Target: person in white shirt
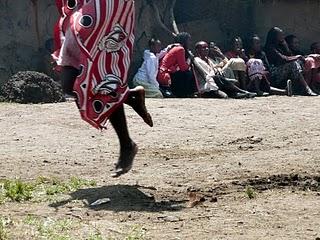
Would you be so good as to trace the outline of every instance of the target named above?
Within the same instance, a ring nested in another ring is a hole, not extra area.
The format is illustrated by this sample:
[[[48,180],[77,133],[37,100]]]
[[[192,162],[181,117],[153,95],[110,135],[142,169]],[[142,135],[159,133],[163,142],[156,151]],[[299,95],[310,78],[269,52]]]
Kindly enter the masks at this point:
[[[195,67],[195,71],[196,78],[198,82],[199,88],[199,92],[202,97],[211,98],[225,98],[229,97],[236,98],[252,98],[256,96],[256,94],[247,91],[239,88],[234,84],[238,81],[236,79],[226,78],[223,73],[222,69],[221,69],[219,64],[215,64],[211,58],[209,58],[209,46],[207,42],[201,41],[195,45],[196,52],[196,56],[193,61]]]
[[[134,77],[133,82],[133,86],[143,86],[145,90],[146,97],[153,98],[164,98],[159,88],[159,84],[157,80],[157,77],[159,65],[159,58],[161,58],[161,47],[162,45],[160,40],[153,38],[149,40],[149,49],[144,51],[144,61],[142,65]]]

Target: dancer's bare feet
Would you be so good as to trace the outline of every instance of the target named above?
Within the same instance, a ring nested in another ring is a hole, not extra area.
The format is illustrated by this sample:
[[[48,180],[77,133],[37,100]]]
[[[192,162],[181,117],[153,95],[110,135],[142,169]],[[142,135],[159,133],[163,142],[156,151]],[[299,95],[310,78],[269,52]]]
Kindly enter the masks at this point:
[[[116,164],[114,173],[111,176],[115,178],[127,173],[131,170],[133,163],[133,161],[138,151],[138,148],[136,144],[132,141],[132,142],[131,146],[126,148],[122,148],[120,152],[120,156],[118,161]]]
[[[147,124],[151,127],[153,127],[153,121],[151,116],[148,112],[145,103],[145,91],[143,87],[141,86],[139,86],[135,88],[130,90],[130,94],[128,98],[126,103],[131,106],[144,121]]]

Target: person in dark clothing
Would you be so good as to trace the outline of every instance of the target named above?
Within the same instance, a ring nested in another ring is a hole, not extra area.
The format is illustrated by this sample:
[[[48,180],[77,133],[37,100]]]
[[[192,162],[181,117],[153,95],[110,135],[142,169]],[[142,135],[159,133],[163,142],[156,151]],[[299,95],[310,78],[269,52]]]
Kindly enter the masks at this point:
[[[285,88],[287,84],[287,80],[289,79],[292,81],[295,93],[296,94],[298,93],[307,96],[318,96],[312,90],[305,80],[302,69],[298,61],[299,60],[303,61],[304,57],[301,55],[293,55],[290,50],[286,41],[285,42],[284,34],[283,30],[277,27],[273,27],[268,33],[264,51],[266,52],[267,57],[270,64],[271,84],[276,87],[281,88]]]

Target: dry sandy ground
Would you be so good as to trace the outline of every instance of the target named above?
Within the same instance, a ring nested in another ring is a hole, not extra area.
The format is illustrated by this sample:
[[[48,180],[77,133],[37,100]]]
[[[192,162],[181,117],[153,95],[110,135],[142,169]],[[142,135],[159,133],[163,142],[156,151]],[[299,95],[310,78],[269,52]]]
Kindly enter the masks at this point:
[[[112,179],[109,174],[118,153],[118,142],[113,129],[101,132],[92,128],[80,119],[74,103],[39,105],[0,104],[0,157],[1,163],[0,178],[10,178],[35,179],[39,176],[55,176],[65,179],[74,176],[97,180],[98,186],[70,193],[70,200],[53,204],[47,202],[37,203],[7,203],[0,206],[0,214],[17,222],[30,214],[45,218],[70,218],[81,219],[82,227],[73,233],[76,239],[83,237],[86,226],[92,226],[106,236],[112,236],[121,240],[129,230],[136,226],[145,232],[144,239],[289,239],[320,239],[320,134],[319,115],[320,97],[271,97],[251,100],[220,100],[198,99],[170,100],[148,100],[147,105],[154,118],[155,128],[148,128],[130,108],[126,109],[132,138],[138,143],[140,150],[132,171],[119,179]],[[111,202],[94,208],[84,205],[105,197],[111,198]],[[202,198],[203,202],[193,207],[189,206],[190,191]],[[17,226],[13,233],[16,239],[33,239]],[[245,193],[246,186],[252,186],[256,194],[255,199],[249,199]]]

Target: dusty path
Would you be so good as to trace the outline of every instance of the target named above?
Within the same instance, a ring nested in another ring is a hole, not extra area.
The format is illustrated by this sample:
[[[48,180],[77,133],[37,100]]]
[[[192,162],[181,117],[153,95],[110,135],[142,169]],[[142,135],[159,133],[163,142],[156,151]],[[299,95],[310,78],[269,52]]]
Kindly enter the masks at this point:
[[[74,176],[98,181],[97,187],[71,193],[71,198],[91,202],[102,197],[109,197],[111,202],[98,208],[89,208],[80,201],[65,202],[50,204],[46,202],[38,203],[7,203],[0,206],[1,216],[9,216],[17,221],[29,214],[34,214],[40,217],[53,217],[58,218],[75,217],[67,213],[73,208],[77,210],[83,224],[93,225],[105,236],[109,235],[121,239],[129,228],[137,226],[145,231],[145,239],[315,239],[320,236],[320,151],[319,98],[288,97],[271,97],[252,100],[210,100],[196,99],[174,100],[148,100],[148,107],[154,118],[155,125],[152,129],[146,126],[132,110],[127,108],[130,131],[140,148],[133,171],[119,179],[113,179],[109,176],[118,152],[117,138],[112,128],[103,132],[99,132],[87,125],[80,119],[73,103],[34,105],[0,104],[0,157],[1,163],[0,178],[10,178],[35,179],[39,176],[55,176],[65,179]],[[192,208],[188,208],[189,192],[194,192],[197,196],[204,197],[204,202]],[[245,188],[251,185],[257,196],[250,200],[245,193]],[[72,234],[78,239],[83,236],[84,228],[80,228]],[[16,238],[27,239],[19,230]]]

